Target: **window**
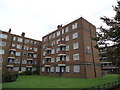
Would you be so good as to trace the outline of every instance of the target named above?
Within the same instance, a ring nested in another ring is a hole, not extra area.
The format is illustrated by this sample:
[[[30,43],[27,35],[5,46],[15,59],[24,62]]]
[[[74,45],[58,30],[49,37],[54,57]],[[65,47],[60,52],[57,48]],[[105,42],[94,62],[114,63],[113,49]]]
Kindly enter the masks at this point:
[[[45,68],[43,66],[42,68],[42,72],[44,72]]]
[[[66,61],[69,61],[70,60],[70,56],[68,55],[66,55]]]
[[[6,46],[6,42],[2,41],[0,41],[0,46]]]
[[[52,38],[56,37],[55,36],[55,33],[53,33]]]
[[[22,45],[17,45],[17,49],[22,49]]]
[[[1,56],[0,58],[0,62],[1,64],[3,60]]]
[[[65,29],[65,32],[68,32],[69,30],[69,28],[67,26]]]
[[[28,56],[27,52],[23,52],[23,56],[26,57]]]
[[[78,65],[74,65],[74,72],[80,72],[80,66]]]
[[[60,52],[60,48],[57,48],[56,51],[57,54],[59,50]]]
[[[60,67],[56,66],[56,72],[60,72]]]
[[[13,40],[14,41],[16,41],[16,37],[14,35]]]
[[[54,68],[53,65],[50,69],[51,72],[54,72]]]
[[[13,67],[14,72],[15,71],[18,71],[19,69],[19,67]]]
[[[16,56],[20,56],[22,54],[20,52],[16,52]]]
[[[62,71],[63,73],[64,71],[64,67],[61,67]]]
[[[56,44],[58,44],[60,40],[59,38],[56,42]]]
[[[19,59],[15,59],[14,63],[17,64],[21,63],[20,62],[20,60]]]
[[[69,41],[69,36],[66,36],[65,40],[68,41]]]
[[[66,72],[70,72],[70,66],[66,66]]]
[[[36,41],[34,41],[34,45],[38,45],[38,42]]]
[[[46,41],[46,37],[45,36],[43,40]]]
[[[54,62],[54,58],[52,58],[51,61],[52,64]]]
[[[45,50],[43,53],[43,56],[47,55],[46,54]]]
[[[73,34],[73,39],[79,38],[78,37],[78,33],[77,32]]]
[[[43,65],[45,62],[45,60],[43,60]]]
[[[32,50],[32,47],[28,48],[31,50]]]
[[[76,29],[77,27],[77,23],[75,23],[72,25],[72,29]]]
[[[24,50],[28,50],[28,46],[24,46]]]
[[[52,41],[51,44],[51,46],[54,46],[55,45],[55,41]]]
[[[66,46],[66,51],[69,51],[69,45]]]
[[[0,38],[7,39],[8,36],[5,34],[0,34]]]
[[[57,36],[60,36],[60,31],[58,31],[57,34]]]
[[[79,60],[79,54],[78,53],[76,54],[73,55],[73,60]]]
[[[64,34],[64,29],[62,29],[62,34]]]
[[[37,58],[37,55],[35,54],[32,56],[35,58]]]
[[[23,39],[22,38],[18,38],[18,42],[22,42]]]
[[[49,39],[53,38],[52,37],[52,35],[49,35]]]
[[[22,60],[22,64],[26,64],[26,60]]]
[[[66,39],[62,38],[62,42],[63,41]]]
[[[51,54],[54,54],[55,53],[55,49],[52,49]]]
[[[43,49],[46,48],[46,44],[44,44],[43,47]]]
[[[56,62],[59,62],[60,61],[60,57],[56,57]]]
[[[5,50],[1,49],[0,50],[0,55],[5,53]]]
[[[22,67],[21,70],[22,72],[26,71],[26,67]]]
[[[12,47],[15,47],[15,44],[12,44]]]
[[[34,50],[36,53],[38,49],[36,48],[34,48]]]
[[[73,43],[73,49],[78,49],[78,43]]]
[[[33,41],[31,39],[30,43],[33,44]]]
[[[29,40],[27,39],[25,39],[25,44],[29,43]]]

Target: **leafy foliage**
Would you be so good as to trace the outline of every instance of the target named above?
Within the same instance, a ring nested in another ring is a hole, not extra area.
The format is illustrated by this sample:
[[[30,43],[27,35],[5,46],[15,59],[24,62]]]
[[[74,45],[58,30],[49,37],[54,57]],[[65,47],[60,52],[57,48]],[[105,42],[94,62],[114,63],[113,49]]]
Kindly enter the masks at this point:
[[[120,1],[116,2],[119,4],[117,6],[113,6],[113,8],[116,13],[116,14],[113,19],[112,17],[111,19],[106,17],[107,16],[101,17],[101,21],[102,19],[105,24],[106,22],[106,25],[110,28],[103,28],[102,26],[98,29],[100,30],[98,34],[97,32],[97,38],[95,38],[93,39],[97,41],[97,45],[95,47],[100,50],[100,51],[105,50],[107,58],[107,60],[111,61],[118,66],[120,65]],[[114,44],[109,44],[108,41],[110,41]]]

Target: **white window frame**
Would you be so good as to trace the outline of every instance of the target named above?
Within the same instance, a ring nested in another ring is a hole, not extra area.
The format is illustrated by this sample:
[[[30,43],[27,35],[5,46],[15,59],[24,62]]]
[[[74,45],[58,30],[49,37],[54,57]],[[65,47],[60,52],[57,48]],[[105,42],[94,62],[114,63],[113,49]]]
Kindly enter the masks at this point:
[[[22,42],[23,40],[23,39],[18,37],[18,42]]]
[[[60,36],[60,31],[57,31],[57,36]]]
[[[69,31],[69,27],[68,26],[65,28],[65,32],[68,32]]]
[[[69,36],[70,35],[66,36],[65,41],[69,41]]]
[[[70,66],[66,66],[65,70],[66,68],[66,72],[70,72]]]
[[[78,37],[78,32],[77,32],[73,34],[73,39],[79,38]]]
[[[72,29],[76,29],[77,27],[77,23],[73,23],[75,24],[72,24]]]
[[[79,53],[75,53],[77,54],[73,54],[73,60],[76,60],[74,61],[79,60],[80,60]]]
[[[78,49],[79,47],[79,43],[73,43],[73,49]]]
[[[70,61],[70,55],[66,55],[66,61]]]
[[[66,47],[66,51],[69,51],[70,50],[70,46],[68,44]]]
[[[80,66],[78,65],[74,65],[74,71],[75,73],[79,73],[80,71]]]

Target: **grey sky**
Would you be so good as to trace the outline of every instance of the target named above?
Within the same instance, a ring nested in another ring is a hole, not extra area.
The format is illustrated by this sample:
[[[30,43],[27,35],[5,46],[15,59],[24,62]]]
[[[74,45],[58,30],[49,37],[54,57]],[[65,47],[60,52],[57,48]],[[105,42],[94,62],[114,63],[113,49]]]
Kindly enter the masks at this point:
[[[81,16],[86,19],[97,27],[99,27],[103,23],[100,19],[101,16],[105,16],[112,17],[116,14],[115,13],[113,10],[112,5],[117,5],[117,4],[116,0],[0,0],[0,30],[6,31],[10,28],[12,29],[12,33],[19,35],[23,32],[25,32],[27,37],[39,40],[41,40],[43,36],[57,29],[57,25],[61,24],[65,25],[76,19],[80,18]]]

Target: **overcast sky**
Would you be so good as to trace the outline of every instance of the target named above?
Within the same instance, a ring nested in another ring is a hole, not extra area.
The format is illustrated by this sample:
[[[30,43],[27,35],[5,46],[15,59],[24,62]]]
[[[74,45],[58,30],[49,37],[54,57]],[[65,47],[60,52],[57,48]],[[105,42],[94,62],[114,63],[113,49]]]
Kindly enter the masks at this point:
[[[12,29],[12,33],[14,34],[21,35],[22,32],[25,32],[27,37],[39,40],[42,40],[42,36],[43,36],[57,29],[57,25],[63,24],[64,25],[65,25],[81,17],[81,16],[86,19],[97,27],[99,27],[103,23],[100,19],[101,16],[113,17],[115,14],[112,7],[113,6],[117,5],[117,0],[0,0],[0,30],[6,31],[10,28]]]

